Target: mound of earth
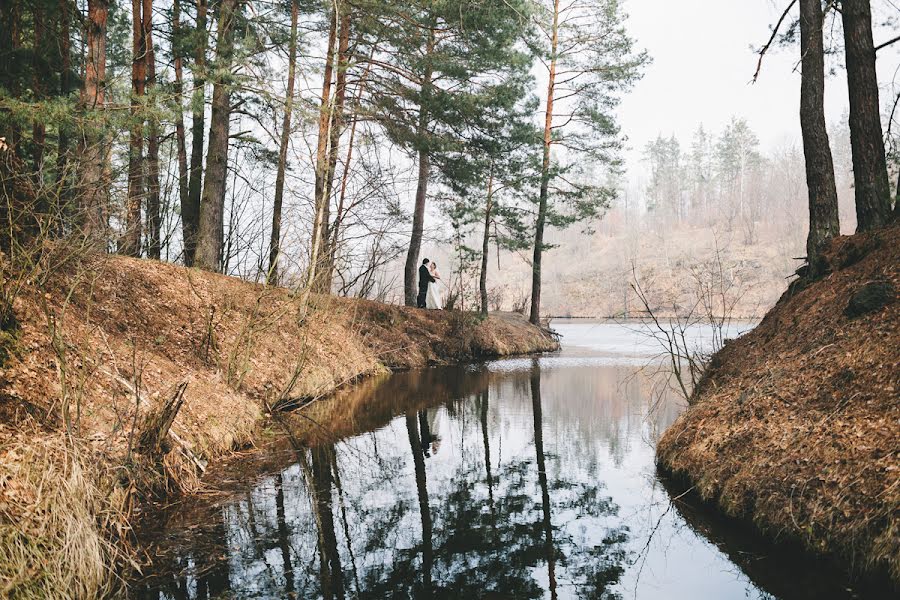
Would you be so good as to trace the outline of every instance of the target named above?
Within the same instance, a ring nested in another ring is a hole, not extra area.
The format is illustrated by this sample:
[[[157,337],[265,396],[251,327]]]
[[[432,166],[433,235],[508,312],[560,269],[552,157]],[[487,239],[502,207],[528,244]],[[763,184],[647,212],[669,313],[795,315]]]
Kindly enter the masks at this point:
[[[900,584],[900,301],[900,225],[882,230],[834,240],[826,254],[830,274],[814,282],[796,281],[754,330],[728,344],[716,355],[694,393],[691,406],[669,429],[658,444],[658,463],[662,469],[690,481],[702,497],[715,503],[729,515],[750,519],[769,536],[797,539],[814,551],[835,556],[859,574],[886,574]]]

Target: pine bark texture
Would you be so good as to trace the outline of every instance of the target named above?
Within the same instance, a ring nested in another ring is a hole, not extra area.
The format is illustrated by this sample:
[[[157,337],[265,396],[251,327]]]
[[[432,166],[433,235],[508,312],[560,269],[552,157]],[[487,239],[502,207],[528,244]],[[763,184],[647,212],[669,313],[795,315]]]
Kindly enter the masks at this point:
[[[834,175],[834,169],[824,113],[824,95],[825,89],[824,60],[823,17],[821,0],[800,0],[801,55],[802,59],[800,118],[804,150],[809,204],[809,232],[806,245],[810,276],[817,277],[822,271],[820,254],[827,241],[840,234],[837,193]]]
[[[144,130],[141,103],[145,94],[146,76],[146,48],[142,14],[142,0],[132,0],[132,51],[130,115],[131,121],[129,145],[128,174],[128,182],[125,221],[125,230],[122,236],[119,251],[127,256],[139,256],[141,252],[141,207],[144,195]]]
[[[202,189],[205,118],[206,55],[207,43],[207,0],[197,0],[196,33],[197,45],[195,49],[194,65],[192,70],[194,89],[192,96],[192,140],[188,189],[188,200],[182,211],[182,217],[184,242],[184,260],[186,267],[194,265],[199,228],[200,208]]]
[[[148,230],[147,248],[149,259],[161,259],[161,213],[159,171],[159,131],[158,118],[156,111],[151,109],[148,125],[146,176],[147,199],[146,209]],[[152,30],[153,0],[142,0],[143,6],[143,22],[145,49],[146,75],[147,75],[145,93],[148,99],[148,107],[155,109],[154,90],[156,83],[155,54]]]
[[[80,149],[81,170],[80,185],[80,219],[82,232],[88,237],[101,238],[105,233],[105,193],[106,152],[104,148],[102,131],[89,127],[81,138]],[[105,103],[106,44],[109,5],[107,0],[88,0],[88,16],[85,27],[87,55],[84,68],[84,80],[81,98],[82,109],[87,111],[103,110]]]
[[[879,95],[875,65],[876,55],[873,42],[871,9],[869,0],[842,0],[841,7],[844,34],[850,110],[849,119],[858,232],[867,231],[884,225],[890,217],[890,192],[887,171],[880,112]]]
[[[198,237],[195,259],[196,266],[209,271],[220,271],[222,263],[224,202],[226,189],[231,109],[230,103],[231,71],[234,46],[234,19],[239,0],[223,0],[220,4],[216,53],[216,76],[214,82],[206,165],[206,174],[201,201]]]

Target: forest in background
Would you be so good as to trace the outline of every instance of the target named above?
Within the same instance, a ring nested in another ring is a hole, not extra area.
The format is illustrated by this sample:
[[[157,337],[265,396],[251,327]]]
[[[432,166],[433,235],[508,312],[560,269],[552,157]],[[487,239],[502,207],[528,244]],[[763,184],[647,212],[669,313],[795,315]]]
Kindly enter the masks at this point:
[[[698,286],[725,289],[735,316],[758,316],[776,299],[786,280],[812,256],[802,243],[808,210],[804,155],[800,142],[764,150],[749,125],[738,116],[721,131],[698,130],[691,140],[662,136],[644,147],[644,177],[624,177],[625,137],[615,122],[616,107],[651,59],[630,40],[623,3],[613,0],[566,4],[555,0],[406,2],[194,1],[19,0],[3,4],[0,58],[9,66],[0,82],[0,128],[3,134],[4,232],[4,255],[12,262],[34,258],[22,239],[86,241],[94,249],[164,260],[297,289],[414,304],[417,265],[424,256],[440,259],[449,289],[448,308],[519,309],[537,322],[542,315],[629,316],[636,312],[633,284],[641,281],[659,312],[679,312],[696,301]],[[853,230],[860,205],[853,167],[854,102],[864,98],[880,123],[867,122],[865,134],[883,138],[884,200],[866,229],[884,221],[891,210],[897,141],[895,90],[881,96],[873,73],[869,85],[853,86],[846,122],[832,124],[831,143],[823,129],[814,144],[831,146],[844,232]],[[821,4],[821,74],[857,76],[846,40],[847,12],[836,2]],[[897,10],[890,2],[864,3],[863,25],[872,57],[897,41],[871,42],[897,32]],[[794,52],[803,27],[790,2],[759,57],[776,45]],[[838,233],[833,221],[824,237]]]

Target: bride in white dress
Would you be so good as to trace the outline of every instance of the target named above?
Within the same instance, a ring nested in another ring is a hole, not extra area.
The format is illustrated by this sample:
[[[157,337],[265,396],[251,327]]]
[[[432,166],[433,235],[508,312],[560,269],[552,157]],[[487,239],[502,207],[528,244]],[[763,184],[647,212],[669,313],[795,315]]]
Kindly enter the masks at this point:
[[[436,281],[429,283],[426,298],[426,309],[443,309],[442,286],[441,278],[434,262],[432,261],[429,266],[429,270],[432,276]]]

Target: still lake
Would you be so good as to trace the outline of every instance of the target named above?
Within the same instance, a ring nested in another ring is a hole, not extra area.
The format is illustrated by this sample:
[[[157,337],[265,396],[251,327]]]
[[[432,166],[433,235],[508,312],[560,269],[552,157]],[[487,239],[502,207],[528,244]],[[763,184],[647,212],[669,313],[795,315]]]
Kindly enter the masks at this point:
[[[159,599],[249,598],[627,598],[657,600],[754,598],[807,599],[864,597],[832,570],[792,548],[770,546],[748,529],[721,518],[692,498],[684,484],[661,480],[654,463],[654,443],[686,405],[673,393],[666,393],[656,366],[661,348],[640,324],[555,320],[552,325],[562,336],[562,351],[551,355],[400,373],[361,383],[337,401],[361,400],[390,409],[358,419],[320,445],[295,451],[259,472],[230,482],[231,492],[205,502],[204,510],[179,506],[164,515],[153,545],[156,561],[131,587],[137,597]],[[690,344],[709,345],[712,330],[697,326],[690,331]],[[733,338],[751,325],[738,323],[728,335]]]

